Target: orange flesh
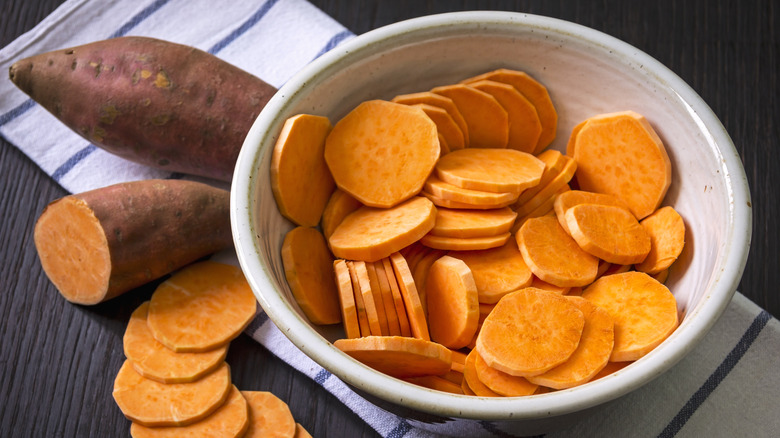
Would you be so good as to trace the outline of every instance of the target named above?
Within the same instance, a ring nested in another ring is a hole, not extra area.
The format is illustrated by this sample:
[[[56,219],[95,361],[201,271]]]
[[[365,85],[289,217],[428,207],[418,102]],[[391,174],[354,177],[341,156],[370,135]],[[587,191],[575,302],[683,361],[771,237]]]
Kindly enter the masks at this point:
[[[546,187],[549,182],[551,181],[560,173],[564,166],[569,160],[557,150],[550,149],[544,151],[536,157],[543,162],[545,166],[542,176],[538,184],[523,191],[518,198],[516,205],[519,206],[530,200],[533,196]]]
[[[342,258],[334,261],[333,266],[336,278],[337,286],[339,293],[339,301],[345,335],[348,338],[356,338],[361,336],[354,294],[352,287],[352,280],[346,263]]]
[[[651,242],[649,234],[639,223],[629,210],[621,207],[595,204],[580,204],[566,210],[565,217],[568,228],[572,237],[583,250],[607,262],[615,264],[628,265],[641,262],[647,255],[651,248]]]
[[[480,237],[462,238],[438,236],[430,234],[424,235],[420,241],[425,245],[432,248],[443,250],[463,251],[470,250],[482,250],[499,247],[505,244],[511,238],[511,233],[507,232],[494,236]]]
[[[394,269],[389,258],[385,258],[381,260],[383,265],[393,298],[394,305],[398,319],[401,336],[412,336],[411,328],[408,314],[404,303],[404,299],[402,295],[396,278]]]
[[[425,311],[416,288],[413,277],[405,260],[399,253],[395,253],[390,256],[390,260],[398,285],[399,290],[402,295],[411,330],[412,336],[423,340],[430,341],[430,336]]]
[[[573,177],[577,168],[577,162],[564,156],[564,165],[558,174],[548,182],[545,186],[529,199],[523,203],[518,205],[515,209],[519,216],[524,216],[530,213],[548,200],[562,189]]]
[[[566,222],[565,215],[566,210],[576,205],[585,203],[607,205],[622,207],[627,209],[628,207],[624,202],[612,195],[599,193],[590,192],[579,190],[571,190],[560,194],[556,198],[554,204],[554,210],[561,226],[570,234],[570,231]]]
[[[362,206],[360,202],[342,190],[335,189],[324,209],[321,220],[321,227],[323,235],[328,239],[338,225],[342,222],[344,218]]]
[[[642,226],[651,238],[651,248],[646,258],[640,263],[636,265],[636,270],[653,274],[657,274],[669,268],[681,253],[685,242],[685,226],[681,216],[671,207],[666,206],[659,209],[641,221]]]
[[[373,266],[381,292],[388,325],[388,334],[400,336],[401,332],[399,318],[395,304],[392,290],[385,271],[383,263],[380,261],[372,263],[366,265]],[[399,293],[399,298],[401,301],[401,307],[403,307],[402,299]]]
[[[509,232],[517,216],[509,207],[499,209],[481,210],[466,210],[438,208],[436,222],[430,234],[439,236],[463,238],[493,236]]]
[[[394,102],[409,105],[413,105],[423,103],[438,107],[445,109],[461,130],[464,140],[464,147],[469,147],[469,134],[468,127],[465,120],[455,104],[450,98],[430,92],[420,92],[396,96],[391,100]]]
[[[467,356],[464,366],[464,382],[473,395],[484,397],[500,397],[501,395],[495,392],[480,381],[476,369],[476,362],[477,350],[472,350]],[[465,388],[464,389],[464,393],[466,393]]]
[[[469,137],[469,148],[506,148],[508,140],[509,128],[509,119],[506,111],[498,101],[491,95],[471,87],[460,84],[435,87],[431,92],[451,98],[468,125]]]
[[[387,315],[386,313],[384,300],[377,273],[375,268],[374,263],[364,263],[366,271],[368,275],[372,297],[375,305],[380,326],[380,335],[390,335]]]
[[[455,383],[442,377],[432,375],[427,376],[411,377],[403,379],[406,381],[426,388],[456,394],[464,394],[460,384]]]
[[[459,151],[455,151],[442,157],[435,166],[436,174],[442,181],[462,188],[501,193],[511,192],[519,194],[523,190],[539,183],[544,169],[544,163],[532,155],[512,149],[490,149],[468,148]]]
[[[485,80],[470,83],[467,85],[492,95],[507,112],[509,125],[507,147],[533,154],[542,130],[541,124],[536,109],[531,102],[516,89],[510,85],[494,81]]]
[[[432,201],[435,206],[453,209],[484,210],[504,208],[514,203],[515,198],[513,195],[509,200],[498,202],[494,204],[488,203],[486,199],[482,198],[479,203],[465,202],[454,201],[449,199],[445,199],[434,195],[424,190],[419,194]]]
[[[363,300],[363,295],[361,292],[361,287],[355,269],[353,261],[347,261],[346,263],[349,273],[351,281],[359,327],[360,327],[360,336],[368,336],[372,334],[365,303]]]
[[[360,289],[355,292],[362,294],[362,301],[364,305],[371,335],[382,335],[382,327],[379,314],[370,283],[370,278],[366,267],[366,263],[362,261],[353,261],[354,271]]]
[[[494,304],[507,293],[529,286],[534,277],[525,262],[517,246],[515,239],[509,239],[503,246],[492,249],[477,251],[452,252],[448,255],[464,261],[471,271],[478,291],[478,302],[483,303]]]
[[[477,287],[470,269],[462,260],[447,256],[439,257],[432,265],[427,277],[426,290],[428,309],[428,323],[432,340],[452,349],[458,349],[466,346],[475,335],[479,317],[479,307]]]
[[[510,192],[500,193],[466,189],[447,183],[432,174],[428,178],[424,186],[425,191],[437,197],[447,200],[472,205],[485,205],[492,206],[505,204],[513,202],[517,199],[517,194]]]
[[[423,103],[412,105],[422,109],[431,119],[436,125],[438,131],[444,138],[448,147],[448,151],[462,149],[466,146],[462,131],[450,114],[443,108]]]
[[[335,341],[333,345],[357,360],[379,371],[395,377],[413,377],[427,375],[442,375],[451,369],[451,351],[438,343],[416,338],[392,336],[371,336],[356,339],[340,339]]]
[[[478,380],[494,392],[500,395],[511,397],[533,395],[539,386],[531,382],[525,378],[517,376],[513,376],[493,368],[489,367],[482,357],[475,351],[474,366]]]
[[[296,423],[288,405],[283,401],[270,392],[264,391],[242,391],[242,394],[246,400],[248,405],[250,414],[249,428],[243,438],[282,438],[295,436],[296,432]]]

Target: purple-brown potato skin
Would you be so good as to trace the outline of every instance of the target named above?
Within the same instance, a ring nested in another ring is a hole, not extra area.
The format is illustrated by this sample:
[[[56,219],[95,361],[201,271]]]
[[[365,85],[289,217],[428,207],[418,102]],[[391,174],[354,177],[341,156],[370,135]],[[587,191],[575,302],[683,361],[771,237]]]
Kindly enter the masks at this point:
[[[10,67],[9,76],[16,85],[70,128],[95,145],[126,159],[165,170],[203,176],[223,181],[230,181],[238,154],[248,130],[276,89],[258,78],[202,50],[166,41],[144,37],[120,37],[40,54],[20,60]]]

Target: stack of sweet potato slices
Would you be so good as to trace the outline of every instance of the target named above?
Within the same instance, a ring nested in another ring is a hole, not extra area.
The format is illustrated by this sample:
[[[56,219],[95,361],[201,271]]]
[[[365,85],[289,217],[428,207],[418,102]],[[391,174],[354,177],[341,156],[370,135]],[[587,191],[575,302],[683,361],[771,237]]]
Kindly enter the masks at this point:
[[[564,154],[548,147],[555,138],[558,117],[546,87],[524,72],[501,69],[430,89],[361,104],[324,134],[307,139],[315,145],[288,144],[290,137],[281,136],[276,149],[321,151],[311,168],[328,167],[336,189],[312,181],[306,186],[327,202],[284,201],[312,209],[308,214],[320,218],[319,227],[291,219],[297,226],[284,241],[283,256],[287,280],[303,313],[314,323],[342,324],[345,337],[333,343],[347,354],[373,368],[414,384],[450,393],[496,397],[538,394],[579,385],[606,375],[647,354],[671,334],[679,323],[676,300],[664,283],[684,247],[685,225],[673,207],[661,207],[671,176],[671,165],[660,138],[642,115],[629,111],[595,115],[574,127]],[[293,237],[304,232],[311,237],[292,248]],[[288,177],[272,173],[272,186]]]

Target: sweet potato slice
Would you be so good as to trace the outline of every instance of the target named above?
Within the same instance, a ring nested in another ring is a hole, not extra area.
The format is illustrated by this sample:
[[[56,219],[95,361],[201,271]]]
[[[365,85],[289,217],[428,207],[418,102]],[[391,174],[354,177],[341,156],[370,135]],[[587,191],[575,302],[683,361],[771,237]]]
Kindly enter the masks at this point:
[[[357,339],[339,339],[332,344],[355,359],[379,371],[392,376],[402,378],[429,375],[442,375],[451,369],[451,353],[449,349],[437,343],[422,339],[406,337],[390,336],[371,336]]]
[[[482,250],[499,247],[505,244],[511,237],[511,233],[507,232],[494,236],[463,238],[438,236],[430,234],[424,235],[420,241],[425,245],[436,249],[457,251],[478,250]]]
[[[467,379],[466,381],[465,376],[464,374],[464,378],[461,383],[461,388],[463,392],[464,395],[477,396],[477,394],[472,390],[468,384]]]
[[[655,348],[673,332],[678,324],[678,317],[676,301],[670,290],[644,272],[630,271],[624,273],[605,276],[597,280],[583,291],[582,297],[607,311],[614,321],[614,347],[609,360],[615,362],[637,360]]]
[[[552,143],[556,135],[558,115],[546,87],[525,72],[518,71],[507,69],[500,69],[467,79],[461,82],[468,84],[484,80],[489,80],[508,84],[514,87],[533,104],[536,109],[542,127],[543,128],[533,154],[537,154],[543,150]]]
[[[204,419],[221,406],[230,394],[231,384],[229,366],[225,362],[213,372],[194,382],[165,384],[144,377],[136,372],[129,360],[126,360],[116,376],[112,395],[123,414],[133,422],[146,426],[185,426]]]
[[[580,341],[584,325],[584,314],[570,301],[564,297],[541,290],[528,287],[504,296],[485,320],[476,341],[476,349],[489,366],[512,375],[526,377],[540,374],[565,362],[572,355]]]
[[[300,423],[296,423],[296,429],[295,434],[293,438],[312,438],[312,436]]]
[[[628,206],[618,198],[612,195],[585,191],[581,190],[571,190],[560,194],[556,198],[554,204],[554,210],[561,226],[570,234],[565,217],[565,211],[576,205],[585,203],[607,205],[622,207],[628,209]]]
[[[533,278],[531,271],[525,262],[519,250],[515,239],[509,239],[503,246],[491,249],[476,251],[451,252],[449,255],[463,261],[471,270],[477,289],[479,303],[493,304],[498,302],[501,297],[510,292],[529,286]]]
[[[509,127],[507,147],[529,153],[534,154],[537,143],[542,131],[541,123],[536,109],[532,103],[515,88],[510,85],[494,81],[485,80],[469,83],[468,85],[493,96],[506,111],[508,116]]]
[[[438,131],[437,136],[439,142],[440,150],[440,155],[443,155],[448,153],[451,151],[448,143],[445,137],[439,132]]]
[[[249,427],[244,438],[263,438],[267,437],[272,438],[294,437],[296,433],[296,423],[292,413],[286,403],[271,392],[265,391],[242,391],[242,394],[246,400],[249,407],[250,416]]]
[[[533,287],[544,290],[561,295],[567,295],[572,287],[562,287],[551,284],[542,280],[535,276],[534,275],[529,287]]]
[[[339,294],[339,301],[342,318],[341,317],[346,338],[357,338],[361,336],[360,327],[351,276],[345,260],[341,259],[336,259],[333,264],[337,287]]]
[[[652,275],[657,274],[669,268],[682,252],[685,241],[685,226],[681,216],[674,208],[667,206],[657,210],[642,220],[641,224],[651,239],[651,246],[647,257],[640,263],[635,266],[636,270],[648,273]]]
[[[64,197],[49,204],[37,220],[34,230],[34,242],[43,270],[64,298],[71,302],[86,305],[93,305],[105,301],[167,274],[212,253],[232,246],[232,236],[230,231],[229,192],[200,183],[183,180],[145,180],[114,185]]]
[[[414,270],[410,267],[424,311],[427,316],[427,280],[430,269],[433,263],[441,257],[447,254],[448,251],[432,249],[414,266]]]
[[[413,105],[422,103],[427,104],[445,109],[460,129],[464,139],[464,147],[469,147],[469,131],[465,120],[455,104],[450,98],[441,95],[426,91],[401,95],[395,97],[390,101],[408,105]]]
[[[390,256],[390,260],[400,293],[402,295],[411,331],[413,337],[428,341],[430,337],[426,315],[411,272],[404,258],[398,253],[394,253]]]
[[[506,111],[494,96],[477,89],[461,84],[454,84],[437,87],[430,91],[434,93],[445,96],[452,99],[468,125],[469,137],[469,148],[506,148],[508,142],[509,126],[509,119]]]
[[[438,132],[446,141],[448,148],[448,152],[459,149],[465,148],[465,141],[461,129],[449,113],[444,108],[422,103],[412,105],[421,108],[436,125]]]
[[[323,235],[328,239],[338,225],[350,214],[363,205],[353,197],[345,192],[337,188],[333,192],[324,209],[320,223]]]
[[[387,316],[385,309],[385,305],[374,263],[364,263],[365,268],[369,279],[371,293],[379,321],[380,329],[380,335],[390,335]]]
[[[477,351],[472,349],[467,356],[464,366],[464,381],[473,395],[484,397],[501,397],[501,395],[495,392],[484,384],[479,378],[476,369],[476,363]]]
[[[381,208],[392,207],[410,198],[419,192],[440,155],[440,149],[436,125],[420,108],[378,100],[363,102],[336,123],[326,141],[324,155],[328,166],[338,187],[366,205]]]
[[[346,261],[346,265],[349,272],[355,304],[358,323],[360,330],[360,336],[368,336],[372,334],[365,302],[364,301],[360,283],[355,270],[353,261]]]
[[[515,201],[515,196],[513,196],[509,199],[495,204],[485,203],[484,198],[481,204],[477,204],[455,201],[448,199],[441,198],[423,190],[420,194],[431,201],[435,206],[453,209],[480,210],[500,209],[512,205]]]
[[[148,326],[156,339],[167,347],[178,352],[197,352],[206,351],[226,344],[239,335],[255,316],[257,307],[256,299],[239,267],[210,261],[203,261],[189,266],[179,271],[158,286],[151,298],[147,319]]]
[[[412,333],[408,314],[404,303],[404,299],[397,281],[394,270],[389,258],[385,258],[381,260],[392,294],[394,305],[398,319],[401,336],[411,337]]]
[[[430,389],[449,393],[462,395],[463,393],[460,383],[456,383],[439,376],[433,375],[427,375],[429,376],[409,377],[402,380]]]
[[[434,175],[430,175],[426,181],[424,188],[425,191],[439,198],[470,205],[481,206],[489,206],[504,205],[513,202],[517,199],[517,194],[512,192],[499,193],[477,190],[465,189],[445,182]]]
[[[607,311],[593,304],[584,298],[574,296],[567,298],[581,310],[585,318],[585,323],[581,338],[576,350],[566,362],[542,374],[528,377],[529,382],[556,389],[565,389],[583,384],[591,380],[609,361],[614,343],[614,325],[611,317]]]
[[[573,129],[567,142],[565,151],[566,155],[573,158],[576,144],[576,138],[580,131],[585,125],[588,121],[587,119],[577,124]]]
[[[560,287],[584,286],[594,281],[597,272],[599,260],[594,256],[584,251],[562,228],[555,217],[549,216],[528,219],[516,234],[517,243],[525,261],[535,276],[544,281]]]
[[[525,396],[534,394],[538,387],[538,385],[523,377],[510,375],[499,370],[489,367],[482,357],[474,350],[474,366],[478,380],[486,386],[492,391],[502,396],[512,397]]]
[[[665,283],[668,277],[669,272],[668,268],[656,273],[651,276],[659,282],[663,284]]]
[[[401,336],[400,323],[391,288],[382,261],[372,262],[367,263],[369,269],[373,268],[381,294],[388,327],[388,335]],[[399,296],[401,306],[403,306],[402,297]]]
[[[564,184],[563,186],[545,200],[544,200],[532,210],[524,215],[517,218],[511,230],[514,234],[528,219],[536,217],[549,216],[555,216],[554,207],[554,202],[558,195],[570,191],[570,187],[568,184]]]
[[[517,201],[515,210],[521,218],[525,216],[547,201],[569,183],[574,175],[577,168],[577,162],[563,155],[564,165],[559,173],[540,190],[529,199],[521,204]]]
[[[341,322],[341,315],[338,303],[338,294],[332,266],[334,258],[329,249],[326,240],[320,231],[314,228],[300,226],[288,231],[283,241],[281,253],[285,276],[294,298],[306,316],[312,323],[320,325],[336,324]]]
[[[215,411],[200,421],[184,426],[149,427],[133,422],[130,429],[130,433],[133,438],[175,438],[185,436],[194,436],[207,437],[216,436],[230,438],[244,437],[249,425],[249,413],[246,399],[235,386],[232,384],[227,400]]]
[[[380,317],[370,283],[370,278],[366,266],[366,262],[360,261],[348,262],[348,268],[351,264],[354,269],[350,269],[350,273],[354,275],[360,288],[355,290],[356,295],[358,293],[362,296],[361,299],[364,306],[371,335],[382,336],[382,326],[380,322]]]
[[[149,304],[148,301],[141,304],[131,315],[123,337],[123,347],[125,355],[131,362],[135,370],[144,377],[163,383],[185,383],[197,380],[213,371],[223,363],[227,353],[227,345],[200,353],[177,353],[169,349],[157,341],[153,336],[147,325],[147,316]]]
[[[633,361],[628,361],[624,362],[608,362],[606,366],[594,376],[591,380],[596,380],[614,373],[620,370],[633,363]]]
[[[435,225],[429,233],[433,235],[448,237],[466,238],[491,236],[503,234],[510,230],[516,218],[516,213],[506,206],[505,208],[484,210],[470,210],[438,208]]]
[[[609,263],[627,265],[641,262],[647,255],[651,248],[650,236],[628,209],[609,205],[591,204],[580,204],[566,210],[565,217],[568,228],[572,237],[583,250]]]
[[[329,238],[329,244],[334,255],[340,258],[373,262],[385,258],[418,240],[432,229],[435,224],[436,214],[436,209],[432,202],[426,198],[417,196],[410,199],[392,208],[382,209],[365,206],[360,208],[346,217]]]
[[[544,169],[544,163],[532,155],[512,149],[491,149],[469,148],[450,153],[442,157],[435,166],[436,174],[440,179],[450,184],[463,188],[502,193],[508,192],[519,193],[523,190],[539,183]]]
[[[428,308],[428,322],[431,339],[451,349],[457,349],[465,347],[471,340],[476,332],[479,316],[479,311],[477,287],[470,269],[462,260],[447,256],[439,257],[432,265],[427,278],[426,289]]]
[[[664,198],[670,184],[672,171],[670,161],[662,141],[649,123],[643,116],[632,111],[604,114],[590,118],[577,134],[573,157],[578,162],[577,181],[581,190],[612,194],[627,203],[632,213],[640,220],[656,210]]]
[[[291,117],[285,121],[274,148],[270,166],[271,187],[278,208],[282,215],[296,224],[302,226],[314,227],[319,223],[324,209],[335,186],[333,179],[323,156],[325,140],[332,128],[330,121],[325,117],[306,114],[300,114]]]
[[[519,196],[516,202],[516,207],[520,206],[527,202],[543,189],[560,173],[564,166],[571,158],[567,160],[565,156],[558,151],[553,149],[548,149],[537,155],[537,158],[543,162],[545,166],[540,180],[538,184],[523,191]]]

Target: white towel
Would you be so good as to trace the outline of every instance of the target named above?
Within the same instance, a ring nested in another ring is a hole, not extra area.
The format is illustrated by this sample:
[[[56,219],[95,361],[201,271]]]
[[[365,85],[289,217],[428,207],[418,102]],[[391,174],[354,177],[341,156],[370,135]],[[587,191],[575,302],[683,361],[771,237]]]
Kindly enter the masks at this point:
[[[212,0],[143,0],[139,1],[69,0],[33,29],[0,51],[0,64],[5,71],[14,61],[38,53],[122,35],[141,35],[169,40],[206,50],[278,87],[310,61],[354,35],[305,0],[248,0],[230,3],[230,8]],[[722,317],[697,348],[670,371],[640,389],[604,407],[568,429],[545,435],[551,437],[610,436],[773,436],[780,431],[780,322],[738,293]],[[27,155],[66,190],[75,193],[120,182],[152,178],[165,178],[171,174],[123,160],[87,143],[6,80],[0,81],[0,134]],[[414,437],[433,436],[410,421],[374,406],[298,350],[261,311],[246,332],[288,364],[313,379],[364,420],[383,437]],[[453,432],[465,436],[507,436],[488,422],[472,422]],[[227,261],[235,262],[234,254],[227,254]]]

